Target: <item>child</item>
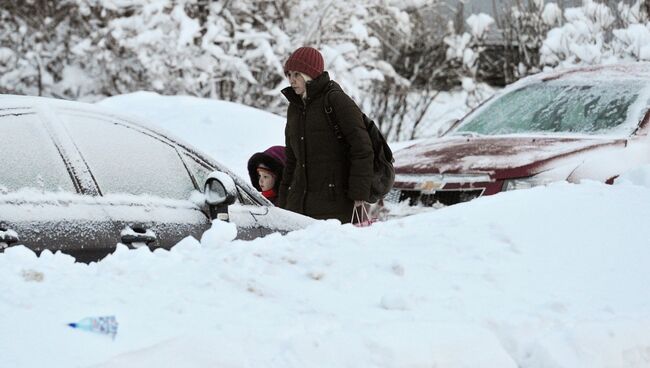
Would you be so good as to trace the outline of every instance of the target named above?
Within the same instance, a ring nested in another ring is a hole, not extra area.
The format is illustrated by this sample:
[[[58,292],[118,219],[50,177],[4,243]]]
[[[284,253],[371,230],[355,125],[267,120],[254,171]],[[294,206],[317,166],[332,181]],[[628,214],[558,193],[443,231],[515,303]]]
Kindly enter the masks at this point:
[[[248,162],[247,166],[252,185],[266,198],[277,206],[277,199],[280,182],[282,179],[283,170],[286,162],[285,150],[285,146],[272,146],[263,152],[259,152],[252,155]]]

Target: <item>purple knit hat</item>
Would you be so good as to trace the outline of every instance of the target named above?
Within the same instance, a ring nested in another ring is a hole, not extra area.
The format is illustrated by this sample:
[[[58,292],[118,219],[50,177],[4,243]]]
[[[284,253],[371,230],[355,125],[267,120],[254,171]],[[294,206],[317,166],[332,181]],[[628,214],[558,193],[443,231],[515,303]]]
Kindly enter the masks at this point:
[[[285,147],[283,146],[273,146],[264,151],[265,154],[277,160],[284,166],[286,163]]]
[[[274,189],[278,190],[279,188],[280,180],[282,179],[283,171],[286,162],[285,147],[283,146],[273,146],[262,152],[258,152],[252,155],[248,162],[247,167],[251,181],[251,183],[257,190],[261,190],[258,183],[259,175],[256,169],[262,165],[269,169],[277,178]]]

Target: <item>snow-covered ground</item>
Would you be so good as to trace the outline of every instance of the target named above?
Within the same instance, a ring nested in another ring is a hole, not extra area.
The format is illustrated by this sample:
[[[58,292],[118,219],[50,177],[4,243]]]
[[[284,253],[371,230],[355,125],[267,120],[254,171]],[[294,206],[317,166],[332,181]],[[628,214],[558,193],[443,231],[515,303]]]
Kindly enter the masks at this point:
[[[218,222],[200,239],[187,238],[170,251],[129,250],[124,247],[98,264],[78,264],[66,255],[45,253],[39,258],[23,247],[8,248],[0,257],[0,367],[484,367],[541,368],[650,367],[650,206],[650,166],[624,175],[612,186],[591,182],[577,184],[559,183],[545,187],[504,193],[363,228],[326,220],[283,236],[276,234],[252,241],[234,241],[232,225]],[[147,94],[112,99],[104,103],[160,115],[160,124],[225,163],[241,165],[251,154],[282,139],[282,117],[268,129],[262,121],[250,131],[251,120],[225,128],[217,125],[218,115],[237,116],[251,112],[248,108],[212,101],[167,97],[164,104],[141,105]],[[115,338],[71,328],[66,325],[84,317],[114,315],[120,325]],[[220,158],[210,147],[234,147],[237,151]],[[214,113],[215,104],[229,111]],[[223,135],[212,137],[213,130],[223,131]]]

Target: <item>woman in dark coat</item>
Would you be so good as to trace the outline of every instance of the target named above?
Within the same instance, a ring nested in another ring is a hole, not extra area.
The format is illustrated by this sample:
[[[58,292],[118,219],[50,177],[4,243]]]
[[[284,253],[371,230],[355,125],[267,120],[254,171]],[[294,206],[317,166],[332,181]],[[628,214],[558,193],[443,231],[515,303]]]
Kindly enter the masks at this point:
[[[252,155],[248,162],[247,167],[252,185],[259,191],[263,193],[261,194],[276,206],[280,183],[283,175],[286,158],[285,153],[285,147],[281,146],[273,146],[262,152],[258,152]]]
[[[287,159],[279,195],[279,206],[317,219],[337,219],[344,223],[350,222],[353,206],[362,204],[369,199],[371,182],[373,173],[373,151],[370,139],[364,124],[361,110],[336,82],[330,80],[328,73],[324,71],[324,63],[321,53],[310,47],[301,47],[293,52],[285,64],[284,69],[291,85],[281,91],[289,101],[285,133]],[[324,97],[330,90],[329,101],[336,115],[343,137],[343,142],[338,140],[325,114]]]

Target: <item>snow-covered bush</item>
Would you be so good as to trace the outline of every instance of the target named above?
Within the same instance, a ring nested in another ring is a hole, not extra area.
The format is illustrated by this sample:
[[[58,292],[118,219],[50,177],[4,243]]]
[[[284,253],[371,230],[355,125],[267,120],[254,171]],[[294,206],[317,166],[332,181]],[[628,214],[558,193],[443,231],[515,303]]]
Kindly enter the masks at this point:
[[[71,48],[84,38],[88,27],[80,13],[75,0],[46,0],[37,2],[32,1],[4,2],[0,10],[0,92],[39,95],[52,95],[71,98],[78,98],[89,92],[78,85],[71,86],[62,82],[64,75],[75,74],[70,71],[84,61],[75,58]]]
[[[484,96],[486,89],[478,80],[478,74],[480,58],[481,53],[485,51],[485,39],[490,26],[494,23],[494,19],[486,14],[482,13],[470,15],[466,21],[469,27],[469,31],[462,34],[455,34],[451,25],[449,28],[451,33],[443,40],[448,45],[446,56],[448,62],[455,66],[461,85],[467,96],[466,103],[467,107],[471,108],[475,107],[488,96]]]
[[[287,32],[293,36],[294,44],[312,45],[320,49],[325,59],[326,68],[351,96],[361,103],[376,84],[380,84],[388,79],[392,82],[403,82],[390,63],[385,61],[384,53],[387,48],[399,48],[399,42],[409,35],[411,26],[408,14],[385,0],[334,1],[304,0],[298,2],[291,10],[290,16],[297,21],[287,26]]]
[[[205,33],[201,39],[201,47],[210,64],[211,96],[237,101],[283,113],[287,102],[280,95],[280,90],[288,85],[283,72],[283,63],[295,48],[306,45],[318,48],[324,56],[326,69],[359,104],[370,94],[375,84],[383,82],[387,78],[400,78],[390,64],[383,61],[381,55],[383,47],[389,43],[387,31],[408,33],[408,17],[396,7],[390,5],[384,0],[338,1],[300,0],[286,0],[272,3],[249,0],[242,1],[211,4]]]
[[[503,20],[503,40],[505,45],[505,62],[504,73],[506,83],[511,83],[524,76],[540,72],[539,62],[540,58],[539,50],[543,43],[546,34],[551,27],[558,25],[561,19],[562,12],[556,3],[544,4],[544,0],[536,0],[525,3],[517,3],[504,13]]]
[[[506,6],[496,20],[484,14],[475,14],[463,19],[462,3],[455,9],[458,29],[447,25],[449,2],[437,0],[277,0],[269,1],[247,0],[27,0],[0,2],[0,92],[89,100],[140,90],[152,90],[164,94],[184,94],[234,101],[283,114],[287,105],[279,91],[288,85],[282,67],[290,52],[299,46],[310,45],[322,51],[328,71],[394,141],[436,134],[441,129],[431,128],[429,109],[439,99],[441,91],[454,88],[454,96],[463,96],[468,110],[492,93],[484,82],[496,75],[507,83],[547,67],[610,62],[620,60],[650,60],[650,27],[647,1],[621,2],[615,7],[593,0],[585,0],[582,6],[563,10],[554,2],[539,0],[502,2]],[[489,39],[496,31],[502,46]]]
[[[147,82],[151,89],[157,92],[168,94],[175,94],[186,93],[190,89],[194,89],[206,75],[196,71],[195,65],[200,54],[194,40],[198,35],[200,27],[196,19],[189,18],[185,11],[185,6],[188,1],[156,0],[147,0],[126,8],[122,5],[122,14],[108,22],[107,31],[107,36],[115,42],[114,49],[126,54],[144,68],[131,69],[133,79],[140,79]]]
[[[294,46],[288,35],[282,28],[282,22],[288,15],[287,10],[292,6],[290,1],[285,1],[283,6],[276,7],[269,3],[249,0],[231,2],[211,2],[205,26],[205,33],[201,38],[200,44],[203,63],[199,66],[208,72],[207,89],[202,95],[240,102],[259,107],[265,107],[276,112],[281,112],[280,104],[279,89],[285,86],[282,65],[285,58]]]
[[[564,24],[549,31],[541,49],[541,65],[548,67],[566,67],[576,65],[586,65],[624,61],[650,60],[650,25],[647,14],[642,6],[643,1],[639,0],[632,5],[627,5],[621,2],[615,10],[603,3],[592,0],[584,0],[582,7],[564,9]]]
[[[386,0],[338,1],[298,0],[281,0],[270,2],[251,0],[216,2],[201,0],[151,0],[133,1],[70,0],[50,1],[27,1],[0,8],[0,73],[0,88],[2,92],[50,95],[79,99],[123,93],[141,89],[152,90],[165,94],[188,94],[236,101],[281,112],[285,103],[279,93],[280,88],[287,86],[281,66],[292,50],[303,45],[317,46],[324,54],[327,68],[356,99],[363,100],[375,84],[389,78],[399,81],[399,76],[389,63],[382,60],[382,48],[395,39],[390,33],[408,34],[409,20],[406,14]]]
[[[374,57],[376,61],[366,62],[384,75],[380,78],[369,78],[365,84],[362,99],[362,104],[367,113],[375,120],[377,124],[391,140],[410,139],[426,110],[437,95],[430,82],[441,76],[445,66],[437,61],[437,41],[442,39],[443,34],[432,30],[433,23],[427,10],[435,6],[438,1],[429,1],[425,3],[391,1],[392,7],[378,8],[376,18],[369,26],[381,43],[380,47],[373,47],[372,54],[363,55],[367,58]],[[388,15],[382,15],[381,11],[388,12]]]
[[[623,59],[642,60],[646,61],[650,59],[650,20],[647,11],[650,6],[650,2],[646,1],[644,8],[641,1],[638,1],[631,6],[622,2],[618,6],[618,10],[622,27],[618,29],[613,30],[614,39],[612,43],[612,48],[615,54],[620,55]]]

